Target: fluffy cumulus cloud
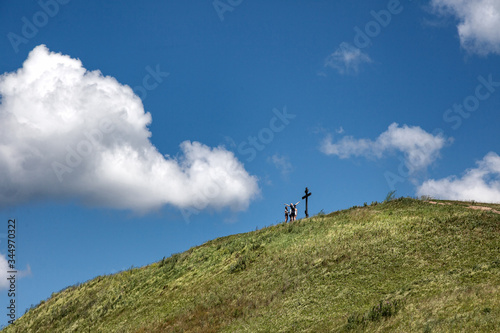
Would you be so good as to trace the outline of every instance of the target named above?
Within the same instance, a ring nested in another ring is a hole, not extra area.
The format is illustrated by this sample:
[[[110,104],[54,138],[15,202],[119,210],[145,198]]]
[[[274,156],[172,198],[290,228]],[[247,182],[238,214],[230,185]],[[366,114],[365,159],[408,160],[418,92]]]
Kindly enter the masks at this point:
[[[500,0],[432,0],[432,4],[435,9],[442,13],[448,13],[457,17],[459,23],[457,27],[462,47],[470,52],[485,55],[489,53],[495,53],[500,54]]]
[[[168,204],[182,208],[194,207],[198,209],[229,207],[236,210],[245,209],[259,191],[256,177],[249,175],[233,154],[222,147],[212,148],[197,142],[184,142],[180,144],[181,154],[174,158],[163,156],[149,141],[151,134],[147,127],[151,122],[151,115],[145,112],[142,103],[129,86],[120,84],[114,77],[104,76],[98,71],[87,71],[79,60],[49,51],[44,45],[35,48],[18,71],[0,76],[0,205],[9,206],[36,200],[70,198],[77,198],[87,204],[107,207],[140,210],[148,210]]]
[[[500,203],[500,156],[493,152],[489,152],[482,160],[477,162],[477,167],[467,170],[462,177],[453,176],[437,180],[426,180],[417,190],[417,195],[426,195],[435,198],[454,200],[473,200],[483,202]]]
[[[354,74],[358,72],[360,66],[364,63],[371,63],[372,61],[368,55],[364,53],[358,48],[348,43],[344,42],[340,44],[339,48],[325,59],[324,66],[332,68],[337,70],[341,74]]]
[[[395,151],[403,152],[405,159],[405,163],[411,173],[423,170],[432,163],[439,157],[440,151],[445,145],[447,141],[442,135],[433,135],[418,127],[411,127],[404,125],[400,127],[397,123],[392,123],[376,140],[364,139],[356,139],[351,136],[345,136],[337,142],[333,142],[331,136],[326,138],[320,148],[322,152],[328,155],[335,155],[342,159],[348,158],[352,156],[363,156],[368,157],[381,158],[386,154]]]

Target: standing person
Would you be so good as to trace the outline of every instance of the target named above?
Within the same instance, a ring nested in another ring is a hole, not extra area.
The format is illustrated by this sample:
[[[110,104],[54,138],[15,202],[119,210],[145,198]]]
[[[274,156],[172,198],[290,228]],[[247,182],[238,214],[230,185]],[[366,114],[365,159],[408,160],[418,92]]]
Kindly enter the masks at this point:
[[[289,213],[288,208],[287,206],[289,205],[285,204],[285,223],[289,222],[288,221],[288,219]]]
[[[297,205],[301,202],[300,201],[295,204],[291,203],[290,205],[291,209],[291,216],[290,220],[291,222],[296,220],[297,212],[297,207],[296,209]]]

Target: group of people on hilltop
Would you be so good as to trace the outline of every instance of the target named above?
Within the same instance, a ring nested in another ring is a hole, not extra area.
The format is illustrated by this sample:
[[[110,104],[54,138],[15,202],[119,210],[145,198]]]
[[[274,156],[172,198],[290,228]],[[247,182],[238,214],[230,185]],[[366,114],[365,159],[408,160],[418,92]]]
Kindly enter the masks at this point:
[[[285,223],[289,222],[288,221],[288,217],[290,217],[290,222],[291,222],[296,220],[297,212],[297,206],[300,202],[300,201],[295,204],[292,203],[288,204],[284,204],[285,206]]]

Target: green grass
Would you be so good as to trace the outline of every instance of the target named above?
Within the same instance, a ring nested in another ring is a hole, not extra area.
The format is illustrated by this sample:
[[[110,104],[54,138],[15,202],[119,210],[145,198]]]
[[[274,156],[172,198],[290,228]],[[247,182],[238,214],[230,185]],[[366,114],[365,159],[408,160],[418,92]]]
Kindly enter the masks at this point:
[[[473,203],[451,201],[444,205],[431,204],[423,201],[403,198],[313,217],[288,224],[280,224],[252,232],[220,238],[149,265],[112,275],[99,277],[55,294],[29,311],[2,332],[357,332],[361,331],[432,332],[494,332],[500,325],[500,214],[466,208]],[[500,211],[500,205],[480,204]]]

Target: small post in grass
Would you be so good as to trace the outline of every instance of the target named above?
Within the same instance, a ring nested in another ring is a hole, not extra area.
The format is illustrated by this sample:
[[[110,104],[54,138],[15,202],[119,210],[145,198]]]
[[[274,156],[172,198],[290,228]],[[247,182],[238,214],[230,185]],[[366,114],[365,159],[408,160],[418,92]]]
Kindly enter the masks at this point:
[[[311,194],[306,186],[305,193],[305,195],[301,198],[304,199],[305,199],[306,203],[305,214],[307,219],[309,217],[308,212],[308,198],[312,193]]]

